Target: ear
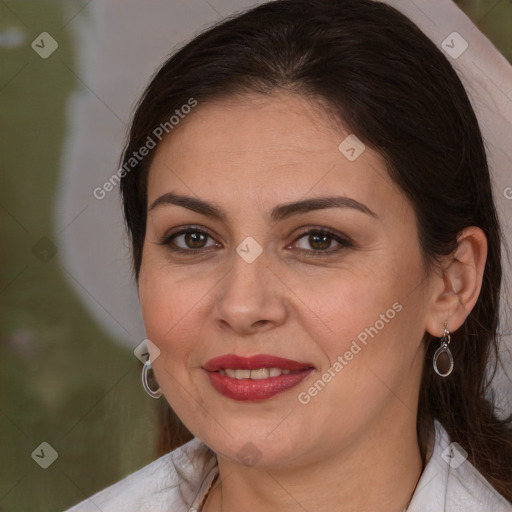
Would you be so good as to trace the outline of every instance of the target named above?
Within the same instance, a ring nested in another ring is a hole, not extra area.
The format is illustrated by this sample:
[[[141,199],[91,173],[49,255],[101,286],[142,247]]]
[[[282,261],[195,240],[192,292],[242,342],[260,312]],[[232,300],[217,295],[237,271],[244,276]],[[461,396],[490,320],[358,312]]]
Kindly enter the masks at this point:
[[[462,231],[458,237],[458,245],[454,252],[445,258],[441,266],[441,272],[434,276],[433,291],[431,307],[427,319],[426,330],[435,337],[441,337],[444,331],[445,321],[449,330],[453,332],[460,328],[473,308],[480,294],[487,255],[487,240],[485,235],[479,227],[471,226]]]

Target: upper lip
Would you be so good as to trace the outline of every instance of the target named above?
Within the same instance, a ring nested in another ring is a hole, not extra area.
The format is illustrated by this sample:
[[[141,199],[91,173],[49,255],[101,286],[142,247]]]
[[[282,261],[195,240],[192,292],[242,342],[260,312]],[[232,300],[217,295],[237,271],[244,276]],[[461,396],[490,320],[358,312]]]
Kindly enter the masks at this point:
[[[223,369],[246,369],[253,370],[263,368],[273,368],[288,369],[294,371],[308,369],[314,367],[309,363],[305,363],[266,354],[260,354],[248,357],[241,356],[234,354],[226,354],[207,361],[202,367],[207,371],[214,372]]]

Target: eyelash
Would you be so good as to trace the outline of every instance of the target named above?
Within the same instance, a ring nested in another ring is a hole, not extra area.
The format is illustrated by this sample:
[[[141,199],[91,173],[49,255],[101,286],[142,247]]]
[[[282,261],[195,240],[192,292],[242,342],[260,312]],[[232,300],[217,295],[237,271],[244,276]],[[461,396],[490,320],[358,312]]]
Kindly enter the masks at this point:
[[[347,248],[353,247],[352,243],[348,238],[344,238],[335,232],[325,228],[313,228],[298,235],[293,243],[307,236],[314,234],[326,235],[341,245],[338,248],[325,250],[315,250],[297,249],[303,254],[307,256],[320,257],[331,255]],[[172,245],[173,240],[179,236],[194,233],[202,234],[208,237],[213,238],[207,231],[198,227],[189,226],[191,227],[164,236],[158,245],[167,246],[171,252],[187,255],[201,252],[205,248],[193,249],[185,249]]]

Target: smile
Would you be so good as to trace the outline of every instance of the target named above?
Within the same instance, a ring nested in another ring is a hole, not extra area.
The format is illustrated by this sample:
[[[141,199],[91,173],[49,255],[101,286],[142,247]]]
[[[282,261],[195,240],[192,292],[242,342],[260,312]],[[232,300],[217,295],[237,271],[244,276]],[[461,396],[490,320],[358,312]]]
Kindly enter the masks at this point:
[[[261,368],[256,370],[236,369],[220,369],[218,374],[225,375],[231,378],[240,379],[250,379],[257,380],[276,377],[280,376],[282,374],[286,375],[291,373],[291,370],[286,369],[274,368]]]
[[[229,398],[240,401],[265,400],[285,391],[289,390],[297,385],[311,373],[314,369],[310,363],[304,363],[274,356],[262,354],[250,357],[244,357],[233,354],[228,354],[208,361],[203,367],[207,374],[210,383],[217,392]]]

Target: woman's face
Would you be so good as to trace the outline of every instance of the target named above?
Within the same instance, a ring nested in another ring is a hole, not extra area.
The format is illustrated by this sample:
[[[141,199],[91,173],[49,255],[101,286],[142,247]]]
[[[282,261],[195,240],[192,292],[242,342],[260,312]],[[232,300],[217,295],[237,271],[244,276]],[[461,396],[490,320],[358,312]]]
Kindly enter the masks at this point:
[[[418,390],[424,353],[422,339],[425,332],[433,289],[422,262],[413,208],[387,174],[383,159],[374,151],[349,138],[350,132],[333,125],[322,110],[301,96],[289,94],[249,95],[201,105],[158,146],[148,177],[148,218],[139,283],[139,294],[148,338],[161,350],[152,365],[166,399],[190,431],[223,457],[246,464],[272,467],[302,465],[365,442],[368,450],[380,435],[388,436],[398,428],[415,429]]]

